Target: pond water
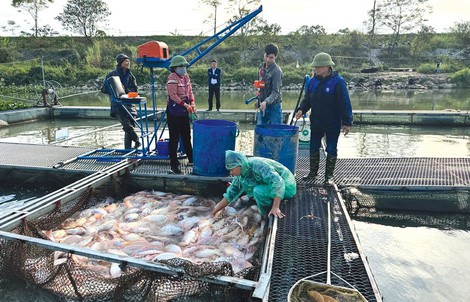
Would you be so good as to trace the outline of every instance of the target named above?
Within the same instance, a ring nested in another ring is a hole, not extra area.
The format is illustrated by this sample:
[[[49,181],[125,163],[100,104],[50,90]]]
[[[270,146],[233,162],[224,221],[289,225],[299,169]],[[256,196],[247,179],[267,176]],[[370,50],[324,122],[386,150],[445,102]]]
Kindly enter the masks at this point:
[[[470,157],[470,128],[462,127],[457,128],[445,127],[422,127],[375,125],[358,125],[352,127],[350,134],[346,136],[340,136],[338,144],[339,158],[373,157]],[[38,144],[56,144],[70,146],[123,148],[123,132],[120,125],[114,120],[77,119],[61,120],[60,119],[34,122],[34,128],[30,123],[15,125],[0,129],[0,142],[16,142]],[[238,126],[240,130],[240,134],[236,141],[236,149],[251,155],[253,152],[254,124],[240,123]],[[168,135],[165,131],[162,137],[167,139]],[[105,128],[102,132],[96,130]],[[69,139],[61,142],[65,138]]]
[[[470,108],[470,89],[453,89],[451,90],[402,90],[388,91],[384,90],[370,91],[350,91],[350,96],[353,110],[450,110],[463,111],[467,112]],[[59,101],[63,106],[109,106],[109,100],[107,96],[101,93],[96,92],[92,93],[69,97],[65,96]],[[246,105],[244,101],[256,95],[254,91],[221,91],[221,109],[253,109],[252,105]],[[293,110],[298,100],[299,95],[299,91],[283,91],[283,110]],[[207,93],[205,90],[197,90],[195,94],[196,103],[199,110],[204,110],[208,108]],[[160,108],[166,105],[166,95],[164,91],[156,91],[155,99],[157,107]],[[147,97],[148,101],[152,99],[150,94],[143,92],[141,94]]]
[[[380,291],[386,301],[468,301],[470,290],[466,282],[470,279],[470,230],[469,215],[449,215],[434,213],[415,213],[387,212],[389,216],[405,217],[409,219],[356,219],[352,216],[355,229],[368,260]],[[354,126],[349,136],[341,136],[339,143],[339,156],[344,158],[357,157],[417,157],[421,156],[442,157],[470,157],[470,128],[450,128],[395,126]],[[60,135],[70,137],[88,133],[92,130],[115,124],[113,120],[56,120],[17,125],[0,129],[0,141],[49,144],[55,142]],[[32,288],[24,289],[24,283],[0,279],[0,301],[56,301],[44,292]],[[61,143],[65,145],[98,146],[122,144],[122,131],[117,125],[102,132],[97,132]],[[237,141],[236,149],[251,154],[253,134],[253,124],[240,124],[241,133]],[[437,225],[416,223],[416,217],[423,217],[441,222]],[[1,191],[0,198],[11,198],[14,192]]]

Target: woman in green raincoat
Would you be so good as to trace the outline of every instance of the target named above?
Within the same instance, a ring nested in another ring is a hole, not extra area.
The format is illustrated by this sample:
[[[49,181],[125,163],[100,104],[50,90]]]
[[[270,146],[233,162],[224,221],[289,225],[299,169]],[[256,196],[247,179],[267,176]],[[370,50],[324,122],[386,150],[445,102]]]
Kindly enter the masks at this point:
[[[223,198],[215,207],[211,215],[218,216],[220,211],[232,202],[236,201],[244,192],[249,197],[253,197],[257,204],[259,210],[262,215],[273,215],[281,219],[284,215],[279,208],[281,200],[285,198],[292,198],[296,193],[296,183],[294,175],[283,165],[273,160],[260,157],[247,157],[242,153],[229,150],[225,152],[225,165],[227,170],[230,170],[230,174],[234,177],[231,184],[223,195]]]

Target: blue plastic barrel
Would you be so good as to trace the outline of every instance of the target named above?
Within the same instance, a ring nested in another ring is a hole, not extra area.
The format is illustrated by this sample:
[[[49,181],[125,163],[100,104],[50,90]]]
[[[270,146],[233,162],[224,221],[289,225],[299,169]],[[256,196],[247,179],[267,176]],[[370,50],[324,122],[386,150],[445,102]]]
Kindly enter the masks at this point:
[[[237,132],[237,126],[234,122],[223,120],[196,120],[193,124],[193,148],[194,174],[205,176],[226,176],[230,173],[225,167],[225,150],[234,150]]]
[[[299,136],[298,127],[289,125],[279,124],[263,124],[255,126],[254,148],[253,155],[272,159],[279,162],[289,169],[294,175],[295,171],[298,152]]]
[[[158,141],[157,146],[157,151],[158,155],[167,156],[169,155],[169,140],[168,139],[164,140]]]

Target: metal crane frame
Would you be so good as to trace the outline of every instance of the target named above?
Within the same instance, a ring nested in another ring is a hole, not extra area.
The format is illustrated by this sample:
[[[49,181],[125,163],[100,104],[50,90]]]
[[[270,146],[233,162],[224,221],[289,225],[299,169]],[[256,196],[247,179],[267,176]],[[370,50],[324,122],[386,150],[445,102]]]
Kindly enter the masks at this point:
[[[137,63],[141,64],[143,68],[150,68],[150,79],[152,99],[152,106],[150,107],[139,105],[139,118],[135,118],[128,113],[140,130],[143,144],[139,150],[126,150],[129,152],[123,152],[123,150],[107,149],[99,149],[95,152],[103,155],[89,154],[78,157],[78,159],[92,159],[104,161],[117,161],[124,158],[139,159],[167,159],[169,155],[158,155],[157,149],[157,145],[162,136],[166,126],[165,118],[166,114],[166,110],[157,112],[157,102],[155,94],[155,68],[164,68],[170,70],[169,66],[172,58],[178,54],[175,54],[168,59],[158,58],[151,58],[145,57],[141,58],[137,58]],[[189,62],[187,69],[203,57],[247,23],[262,12],[262,4],[259,8],[226,27],[215,34],[205,39],[196,45],[185,51],[179,54],[183,56],[196,52],[196,56]],[[151,117],[153,121],[153,131],[149,130],[148,121]],[[201,47],[206,45],[212,43],[202,52]],[[157,134],[161,126],[163,125],[159,139]],[[159,121],[157,123],[157,113],[161,113]],[[125,106],[121,102],[120,106]],[[154,148],[150,147],[154,144]],[[121,101],[117,100],[118,104]]]

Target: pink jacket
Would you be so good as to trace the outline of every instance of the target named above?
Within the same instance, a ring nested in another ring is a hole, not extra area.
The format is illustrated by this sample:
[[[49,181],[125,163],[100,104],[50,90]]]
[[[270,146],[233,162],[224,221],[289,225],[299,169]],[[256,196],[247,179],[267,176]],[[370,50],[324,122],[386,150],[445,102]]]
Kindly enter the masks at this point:
[[[183,98],[188,98],[190,106],[195,102],[191,84],[189,76],[187,74],[182,77],[175,73],[171,72],[168,78],[167,85],[167,91],[168,97],[172,99],[176,103],[182,106],[184,106]],[[169,100],[167,98],[167,103]]]

